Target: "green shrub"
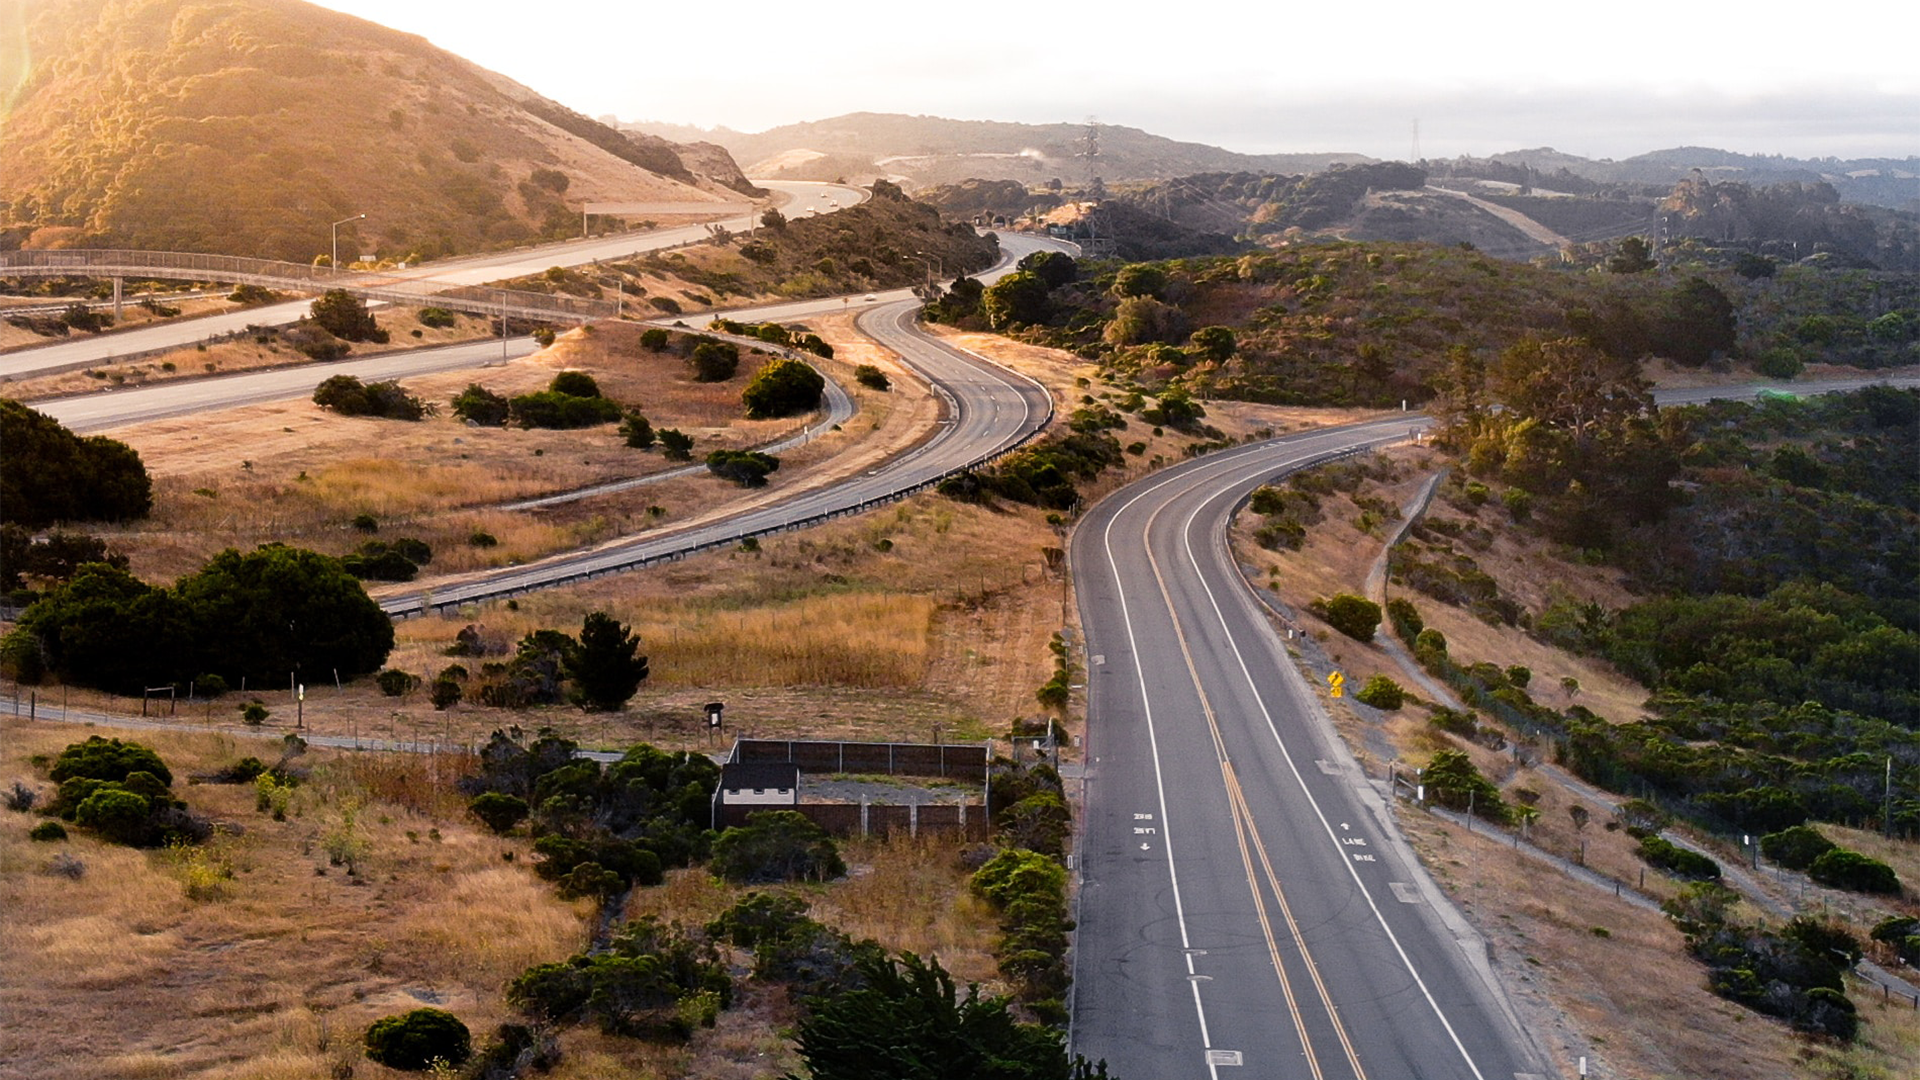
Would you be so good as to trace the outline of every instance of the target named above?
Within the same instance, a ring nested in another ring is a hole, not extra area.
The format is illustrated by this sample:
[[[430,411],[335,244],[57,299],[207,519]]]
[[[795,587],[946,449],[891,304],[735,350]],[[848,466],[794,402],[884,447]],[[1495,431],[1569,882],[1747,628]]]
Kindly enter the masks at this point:
[[[1416,659],[1425,667],[1432,668],[1438,662],[1448,660],[1448,643],[1443,633],[1437,629],[1429,627],[1421,630],[1415,637],[1413,644]]]
[[[649,419],[637,411],[629,411],[621,422],[620,433],[627,447],[644,450],[650,448],[656,443],[656,434]]]
[[[431,411],[428,405],[419,398],[406,393],[395,380],[363,384],[356,376],[336,375],[326,380],[318,386],[311,397],[315,404],[347,416],[367,416],[408,421],[419,421]]]
[[[389,340],[387,332],[379,328],[375,319],[368,311],[364,301],[343,290],[330,290],[311,303],[311,315],[314,322],[333,335],[347,341],[368,341],[382,344]]]
[[[733,343],[711,340],[703,340],[694,346],[687,361],[696,382],[720,382],[730,380],[737,371],[739,361],[739,350]]]
[[[1499,824],[1507,824],[1512,814],[1495,785],[1482,776],[1464,751],[1443,750],[1435,753],[1420,776],[1428,797],[1450,809],[1465,811]]]
[[[640,345],[647,350],[657,352],[662,351],[667,347],[669,340],[669,334],[667,330],[658,327],[645,330],[640,336]]]
[[[1386,605],[1386,614],[1396,633],[1402,640],[1412,644],[1425,629],[1424,622],[1413,602],[1404,598],[1395,597],[1389,599]]]
[[[139,743],[92,736],[84,742],[69,745],[57,757],[50,771],[49,778],[59,784],[76,777],[113,782],[123,782],[134,773],[146,773],[169,787],[173,776],[156,752]]]
[[[88,795],[77,808],[76,821],[82,826],[92,830],[115,842],[136,847],[147,838],[149,817],[154,807],[149,799],[110,784]]]
[[[435,679],[430,689],[429,699],[437,711],[443,711],[460,702],[464,695],[464,690],[459,680],[449,677],[444,673]]]
[[[1342,593],[1329,598],[1314,601],[1310,608],[1337,631],[1357,641],[1370,642],[1381,620],[1382,613],[1378,604],[1354,594]]]
[[[271,714],[267,707],[257,699],[240,705],[238,709],[244,722],[249,725],[256,726],[264,723]]]
[[[549,392],[588,398],[596,398],[602,396],[596,380],[587,373],[578,371],[564,371],[557,374],[550,382]]]
[[[1832,887],[1873,894],[1900,895],[1901,887],[1895,872],[1888,864],[1857,852],[1842,848],[1836,848],[1819,855],[1806,871],[1815,882]]]
[[[693,438],[676,429],[667,428],[656,431],[662,450],[663,456],[669,460],[680,461],[690,461],[692,456]]]
[[[1786,868],[1805,872],[1821,856],[1838,847],[1812,827],[1805,825],[1799,825],[1764,835],[1759,840],[1762,855]]]
[[[779,460],[771,455],[754,451],[715,450],[709,453],[706,459],[706,466],[713,474],[732,481],[742,487],[752,488],[763,487],[767,484],[766,477],[779,468]]]
[[[799,880],[827,880],[843,876],[847,870],[831,837],[815,823],[795,811],[765,811],[749,815],[747,826],[727,828],[713,843],[710,868],[714,874],[734,883],[755,884]]]
[[[1681,879],[1718,881],[1721,876],[1720,865],[1712,858],[1676,845],[1655,834],[1640,839],[1637,855],[1650,865],[1668,872]]]
[[[617,421],[623,416],[619,404],[603,397],[585,397],[550,391],[512,397],[509,404],[510,418],[524,428],[571,430]]]
[[[394,668],[389,668],[376,675],[376,682],[383,695],[391,697],[399,697],[418,686],[420,680],[410,673]]]
[[[59,821],[49,820],[35,825],[28,833],[30,840],[38,842],[57,842],[66,840],[68,836],[67,830]]]
[[[439,329],[449,328],[455,325],[456,317],[452,311],[444,308],[430,306],[419,309],[415,316],[423,326]]]
[[[466,1062],[472,1051],[469,1028],[451,1013],[436,1008],[423,1008],[377,1020],[367,1030],[364,1040],[367,1057],[378,1064],[405,1071],[424,1071],[434,1068],[438,1062],[456,1069]]]
[[[79,437],[51,417],[10,399],[0,398],[0,445],[5,447],[6,468],[0,471],[0,501],[7,523],[33,528],[61,521],[94,520],[122,520],[146,516],[151,507],[151,482],[139,454],[126,444],[103,436]]]
[[[1405,691],[1397,682],[1383,674],[1376,674],[1354,695],[1355,699],[1375,708],[1390,711],[1400,709],[1405,701]]]
[[[790,415],[819,408],[826,381],[813,367],[799,360],[782,357],[762,367],[741,394],[749,419],[765,419]]]
[[[476,383],[471,383],[451,401],[452,412],[459,418],[483,426],[504,426],[510,417],[510,402],[505,396],[495,393]]]
[[[859,384],[878,391],[890,391],[890,380],[878,367],[868,364],[856,365],[854,373],[855,379]]]

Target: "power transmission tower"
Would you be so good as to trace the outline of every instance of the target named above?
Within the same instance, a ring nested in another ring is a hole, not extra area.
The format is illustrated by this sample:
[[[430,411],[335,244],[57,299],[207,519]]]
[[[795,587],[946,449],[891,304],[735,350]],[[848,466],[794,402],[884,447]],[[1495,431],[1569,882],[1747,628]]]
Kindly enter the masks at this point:
[[[1082,149],[1080,155],[1085,159],[1088,178],[1088,195],[1095,200],[1105,199],[1105,192],[1100,170],[1099,122],[1096,117],[1089,116],[1082,139]]]
[[[1409,164],[1418,164],[1421,159],[1420,142],[1420,122],[1418,118],[1414,118],[1412,122],[1412,132]]]

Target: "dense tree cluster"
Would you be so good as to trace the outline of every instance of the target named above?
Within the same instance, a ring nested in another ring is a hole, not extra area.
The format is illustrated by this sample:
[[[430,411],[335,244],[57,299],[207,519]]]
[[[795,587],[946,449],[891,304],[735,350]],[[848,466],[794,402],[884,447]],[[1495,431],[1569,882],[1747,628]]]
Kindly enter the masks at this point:
[[[633,885],[658,885],[664,869],[705,859],[711,845],[711,800],[719,775],[718,767],[702,754],[664,752],[643,744],[631,747],[620,760],[604,767],[591,759],[576,757],[577,744],[546,731],[526,742],[517,730],[496,733],[481,752],[479,772],[460,781],[461,789],[474,797],[473,811],[495,829],[511,829],[519,817],[512,798],[525,807],[538,861],[535,871],[570,895],[607,896]]]
[[[102,436],[78,437],[50,417],[10,399],[0,398],[0,445],[5,447],[6,467],[0,470],[0,511],[6,522],[31,528],[59,521],[122,520],[146,516],[152,505],[151,482],[138,453],[123,443]]]
[[[245,554],[229,549],[167,589],[149,586],[122,569],[99,563],[85,564],[66,582],[29,607],[5,642],[9,654],[31,649],[62,681],[123,693],[137,693],[147,686],[184,685],[197,676],[212,674],[237,687],[245,677],[260,685],[284,682],[290,672],[348,678],[379,670],[393,645],[393,624],[337,559],[272,543]]]

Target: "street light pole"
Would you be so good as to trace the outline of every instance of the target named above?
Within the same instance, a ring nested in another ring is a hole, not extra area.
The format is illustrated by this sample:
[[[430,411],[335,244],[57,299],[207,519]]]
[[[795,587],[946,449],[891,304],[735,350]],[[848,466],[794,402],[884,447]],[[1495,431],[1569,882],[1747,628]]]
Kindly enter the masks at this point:
[[[944,263],[940,256],[923,252],[916,252],[915,255],[925,260],[933,260],[925,263],[928,275],[927,286],[930,292],[933,287],[933,275],[934,267],[937,263],[940,268],[940,276],[944,278]]]
[[[331,268],[338,272],[338,244],[337,237],[338,225],[354,221],[365,219],[367,215],[363,213],[333,223],[331,227],[332,235]]]

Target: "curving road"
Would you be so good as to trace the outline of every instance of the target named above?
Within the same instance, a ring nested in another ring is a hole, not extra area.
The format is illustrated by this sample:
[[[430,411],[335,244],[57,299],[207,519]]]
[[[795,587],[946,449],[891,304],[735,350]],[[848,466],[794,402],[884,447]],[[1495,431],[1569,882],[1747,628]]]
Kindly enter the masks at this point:
[[[940,392],[948,413],[933,438],[861,476],[822,488],[794,493],[776,503],[701,524],[629,537],[589,550],[451,580],[428,583],[426,588],[383,600],[381,608],[396,617],[554,586],[736,543],[741,539],[773,533],[864,510],[924,487],[945,476],[1003,453],[1035,435],[1052,416],[1051,395],[1037,383],[921,334],[914,324],[915,300],[884,303],[866,312],[858,322],[863,331],[896,353]]]
[[[1382,799],[1364,781],[1239,576],[1224,535],[1234,509],[1254,486],[1336,452],[1404,438],[1421,418],[1396,419],[1295,435],[1206,457],[1147,478],[1104,499],[1075,527],[1071,556],[1089,660],[1088,781],[1075,966],[1073,1049],[1137,1076],[1218,1078],[1222,1067],[1244,1066],[1246,1075],[1349,1080],[1501,1080],[1543,1071],[1494,986],[1480,938],[1447,905],[1396,831]]]
[[[87,337],[0,354],[0,381],[107,363],[117,358],[188,346],[255,325],[269,326],[294,322],[308,314],[309,301],[298,300],[205,317],[159,323],[133,330]],[[629,233],[438,262],[389,275],[398,279],[430,281],[450,286],[477,285],[538,273],[556,265],[580,265],[700,242],[709,236],[706,225],[688,225],[637,233]],[[768,181],[762,185],[791,197],[786,209],[790,216],[808,211],[827,212],[863,201],[870,193],[858,188],[830,184]],[[745,231],[753,224],[751,215],[719,222],[732,231]]]

